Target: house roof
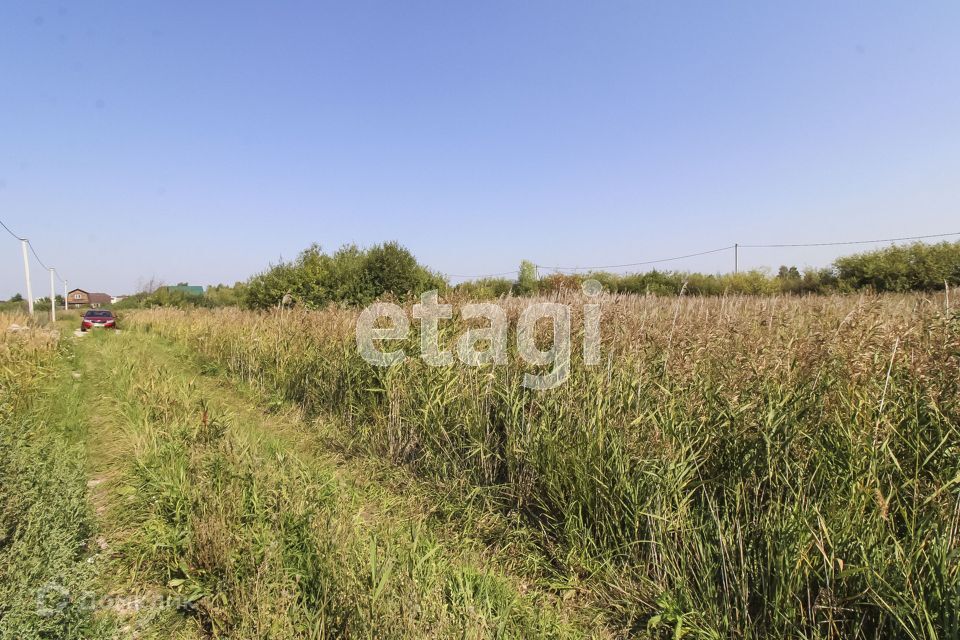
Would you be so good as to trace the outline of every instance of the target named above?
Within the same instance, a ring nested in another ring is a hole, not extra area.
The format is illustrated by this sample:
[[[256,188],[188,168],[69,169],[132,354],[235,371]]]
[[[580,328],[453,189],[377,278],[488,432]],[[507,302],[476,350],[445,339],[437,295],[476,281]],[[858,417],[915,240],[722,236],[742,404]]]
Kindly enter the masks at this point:
[[[202,286],[192,285],[172,285],[165,288],[171,292],[175,291],[182,292],[189,295],[203,295],[204,291]]]
[[[88,303],[104,304],[108,304],[112,301],[112,297],[110,294],[102,293],[92,293],[82,289],[77,288],[68,292],[68,298],[71,294],[80,293],[86,294]]]

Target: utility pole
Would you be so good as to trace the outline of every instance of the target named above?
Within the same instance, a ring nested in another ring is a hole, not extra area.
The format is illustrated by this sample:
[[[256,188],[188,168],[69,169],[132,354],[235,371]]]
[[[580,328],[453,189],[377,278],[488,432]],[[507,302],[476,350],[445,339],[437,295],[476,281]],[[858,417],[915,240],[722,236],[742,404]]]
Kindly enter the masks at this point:
[[[67,280],[63,280],[63,290],[64,310],[69,311],[68,300]]]
[[[25,238],[21,238],[21,242],[23,257],[25,275],[28,306],[28,311],[31,317],[32,317],[34,310],[34,303],[31,284],[29,268],[28,245],[28,240]]]
[[[734,273],[737,274],[738,272],[738,250],[739,246],[737,242],[734,245]]]
[[[53,268],[49,268],[50,284],[50,317],[51,323],[56,323],[55,284],[55,276]]]

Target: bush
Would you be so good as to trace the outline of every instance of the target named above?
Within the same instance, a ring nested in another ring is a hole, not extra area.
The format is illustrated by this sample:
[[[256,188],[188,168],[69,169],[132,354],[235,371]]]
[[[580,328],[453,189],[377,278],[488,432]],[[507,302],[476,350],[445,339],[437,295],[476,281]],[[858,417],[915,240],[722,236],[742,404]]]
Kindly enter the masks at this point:
[[[401,297],[418,294],[433,289],[444,289],[447,283],[439,276],[418,263],[411,253],[396,242],[387,242],[363,250],[354,245],[346,245],[331,256],[323,252],[319,245],[314,244],[305,250],[292,262],[282,262],[251,278],[243,292],[243,302],[251,308],[265,308],[277,305],[289,293],[293,302],[313,309],[332,303],[352,305],[365,305],[386,294]]]
[[[519,294],[530,294],[535,292],[539,289],[539,284],[536,265],[532,262],[523,259],[520,265],[516,287]]]
[[[927,291],[943,289],[946,282],[953,286],[960,285],[960,242],[943,242],[931,245],[918,242],[907,246],[896,246],[840,258],[835,263],[841,284],[850,289],[872,288],[877,291],[894,291],[899,292],[913,290]]]
[[[483,278],[477,280],[469,281],[458,284],[452,289],[457,293],[473,299],[485,299],[498,298],[509,294],[514,291],[514,283],[508,279],[502,278]]]

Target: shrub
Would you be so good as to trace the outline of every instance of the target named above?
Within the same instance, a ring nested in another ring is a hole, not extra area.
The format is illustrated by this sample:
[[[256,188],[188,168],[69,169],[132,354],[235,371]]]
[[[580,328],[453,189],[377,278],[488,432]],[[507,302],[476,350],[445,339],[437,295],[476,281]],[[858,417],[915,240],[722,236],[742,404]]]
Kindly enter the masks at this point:
[[[960,242],[931,244],[917,243],[904,246],[893,246],[878,250],[839,258],[835,263],[841,284],[852,289],[872,288],[877,291],[901,291],[918,290],[923,291],[942,290],[946,282],[952,286],[960,285]]]
[[[310,308],[318,308],[331,303],[363,305],[387,294],[400,297],[415,295],[427,290],[446,288],[446,282],[439,276],[418,263],[411,253],[396,242],[387,242],[363,250],[354,245],[346,245],[331,256],[323,252],[319,245],[314,244],[305,250],[292,262],[282,262],[251,278],[243,294],[243,302],[251,308],[266,308],[277,305],[288,293],[294,302]]]
[[[502,296],[507,295],[514,291],[514,283],[508,279],[502,278],[484,278],[476,280],[469,281],[458,284],[452,289],[457,293],[463,295],[468,298],[479,299],[483,299],[498,298]]]

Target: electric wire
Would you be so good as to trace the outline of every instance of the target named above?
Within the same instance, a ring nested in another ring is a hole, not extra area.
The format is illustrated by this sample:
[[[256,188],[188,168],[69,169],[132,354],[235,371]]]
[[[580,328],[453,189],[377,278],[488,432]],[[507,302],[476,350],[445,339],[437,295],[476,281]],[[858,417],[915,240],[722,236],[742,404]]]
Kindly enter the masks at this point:
[[[49,271],[51,270],[41,258],[30,240],[15,233],[0,219],[0,226],[10,235],[17,240],[22,242],[26,242],[32,254],[36,260],[45,270]],[[55,268],[52,270],[56,277],[60,282],[65,284],[66,282]]]

